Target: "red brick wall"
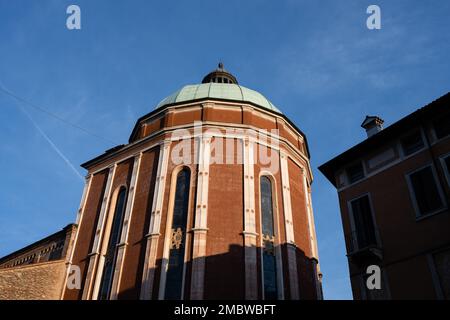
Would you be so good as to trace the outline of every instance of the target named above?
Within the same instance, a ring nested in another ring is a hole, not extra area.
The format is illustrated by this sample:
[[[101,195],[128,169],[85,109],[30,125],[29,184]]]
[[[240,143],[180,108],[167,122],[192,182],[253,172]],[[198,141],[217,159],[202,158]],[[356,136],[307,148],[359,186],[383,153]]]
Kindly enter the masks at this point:
[[[241,118],[241,111],[239,110],[216,109],[212,107],[209,107],[204,109],[206,114],[205,121],[223,122],[226,123],[240,123],[242,119]]]
[[[172,112],[173,116],[172,122],[171,125],[174,126],[189,124],[191,124],[195,121],[201,121],[202,119],[202,109],[198,108],[200,109],[196,109],[188,111],[184,111],[180,110],[179,112]]]
[[[296,251],[298,276],[300,284],[300,295],[302,299],[316,299],[315,282],[315,277],[312,262],[311,263],[312,251],[309,230],[309,226],[306,205],[306,196],[304,190],[303,175],[300,167],[289,158],[288,166],[290,185],[290,191],[292,207],[292,213],[295,243],[297,247]]]
[[[89,259],[88,255],[91,249],[95,234],[95,230],[98,218],[98,215],[101,207],[108,171],[106,170],[91,176],[92,180],[90,190],[87,195],[85,208],[80,226],[79,227],[77,242],[75,244],[75,249],[72,263],[80,267],[82,278],[82,288],[83,288],[86,276]],[[81,299],[82,295],[82,290],[71,289],[73,290],[66,289],[64,299]]]
[[[243,166],[238,164],[234,165],[216,165],[210,165],[209,196],[207,246],[206,254],[205,299],[244,299],[244,287],[245,281],[243,241],[242,233],[244,229],[243,222]],[[242,147],[240,142],[238,148]]]

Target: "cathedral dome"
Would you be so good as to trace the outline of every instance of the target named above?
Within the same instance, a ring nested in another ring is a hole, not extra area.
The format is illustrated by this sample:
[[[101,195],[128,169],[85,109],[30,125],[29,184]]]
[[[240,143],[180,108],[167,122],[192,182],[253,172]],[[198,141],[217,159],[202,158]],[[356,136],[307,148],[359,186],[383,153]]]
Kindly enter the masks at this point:
[[[223,64],[219,63],[219,67],[215,70],[205,76],[201,84],[187,85],[178,90],[164,99],[157,105],[157,109],[164,106],[196,100],[211,98],[212,99],[246,102],[257,105],[261,107],[281,114],[282,112],[265,97],[260,93],[245,87],[238,84],[236,79],[233,75],[229,73],[223,68]]]

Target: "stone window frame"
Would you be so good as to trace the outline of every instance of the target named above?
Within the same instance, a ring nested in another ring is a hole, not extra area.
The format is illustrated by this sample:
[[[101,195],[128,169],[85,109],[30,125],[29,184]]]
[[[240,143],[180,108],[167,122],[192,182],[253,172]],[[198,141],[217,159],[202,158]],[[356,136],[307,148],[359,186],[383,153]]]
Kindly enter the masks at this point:
[[[431,120],[431,126],[433,134],[434,142],[435,143],[437,143],[449,138],[450,138],[450,135],[447,135],[442,137],[438,137],[436,129],[435,122],[438,119],[436,118]],[[445,117],[450,117],[450,113],[446,113],[441,116]]]
[[[422,127],[421,126],[410,130],[406,133],[400,136],[398,140],[398,143],[400,152],[400,156],[402,161],[412,157],[428,148],[427,139],[425,135],[425,133]],[[406,139],[418,133],[419,134],[422,144],[422,146],[418,149],[408,154],[406,154],[405,146],[404,143],[405,139]]]
[[[448,186],[450,187],[450,167],[447,167],[445,162],[447,158],[450,158],[450,152],[445,154],[444,154],[439,157],[439,159],[441,163],[442,169],[444,173],[445,177],[447,181]]]
[[[261,264],[260,262],[261,295],[261,299],[264,300],[264,284],[263,261],[263,257],[262,220],[261,193],[261,177],[264,176],[270,180],[272,189],[272,205],[274,224],[274,248],[276,260],[277,274],[277,290],[278,300],[284,300],[284,284],[283,267],[281,246],[280,237],[281,234],[280,229],[280,215],[276,179],[272,172],[264,170],[259,171],[258,184],[258,193],[259,219],[260,223],[258,233],[259,231],[259,253]]]
[[[419,221],[427,218],[446,211],[448,207],[442,188],[441,184],[438,178],[436,169],[432,162],[426,164],[406,173],[405,172],[405,177],[407,184],[411,202],[414,210],[415,216],[415,220]],[[442,203],[442,207],[431,212],[424,214],[421,213],[418,205],[415,193],[410,177],[411,175],[420,171],[430,166],[432,172],[433,178],[440,198]]]
[[[101,240],[101,244],[99,250],[99,256],[105,256],[111,234],[114,217],[115,212],[118,199],[121,190],[124,189],[125,194],[125,198],[123,210],[123,216],[125,212],[128,200],[128,187],[124,182],[116,187],[111,196],[112,201],[110,203],[107,213],[106,222],[104,226],[104,232]],[[104,261],[101,266],[100,261],[97,261],[97,269],[95,273],[94,280],[93,293],[95,293],[95,297],[93,299],[97,300],[100,293],[101,286],[104,267]],[[111,287],[108,293],[108,300],[111,296],[112,282],[114,278],[115,266],[113,268],[111,279]],[[119,241],[123,225],[123,217],[122,215],[121,227],[119,231]],[[118,259],[116,255],[115,257],[114,259]],[[117,254],[117,246],[116,248],[116,254]],[[116,260],[114,264],[117,262]]]
[[[450,247],[445,247],[433,251],[426,254],[427,263],[430,271],[437,300],[446,300],[445,296],[444,289],[441,284],[441,280],[440,277],[436,263],[435,256],[442,253],[450,252]]]
[[[346,166],[345,171],[346,182],[348,186],[353,185],[367,178],[367,170],[366,170],[364,161],[360,160],[353,162],[350,164]],[[362,173],[362,177],[356,180],[352,181],[351,178],[350,173],[350,169],[360,166],[361,168]]]
[[[184,298],[185,289],[188,258],[189,252],[188,248],[192,247],[193,237],[191,234],[192,226],[195,212],[192,209],[192,204],[194,193],[193,189],[195,181],[195,176],[191,167],[183,164],[177,166],[172,170],[170,182],[169,197],[167,211],[165,231],[164,237],[163,252],[161,267],[158,295],[158,300],[164,300],[166,287],[166,279],[168,267],[168,262],[170,250],[172,222],[178,174],[185,169],[189,170],[190,176],[188,202],[188,207],[185,244],[184,261],[181,290],[181,300],[185,299]]]
[[[356,236],[356,227],[354,218],[354,214],[352,206],[353,202],[367,196],[368,198],[371,214],[372,219],[374,227],[374,231],[377,244],[382,247],[381,235],[379,233],[378,223],[377,223],[372,196],[370,192],[365,192],[347,201],[347,205],[350,225],[350,231],[352,234],[351,238],[353,251],[356,251],[360,249],[357,240],[353,239],[353,232]]]

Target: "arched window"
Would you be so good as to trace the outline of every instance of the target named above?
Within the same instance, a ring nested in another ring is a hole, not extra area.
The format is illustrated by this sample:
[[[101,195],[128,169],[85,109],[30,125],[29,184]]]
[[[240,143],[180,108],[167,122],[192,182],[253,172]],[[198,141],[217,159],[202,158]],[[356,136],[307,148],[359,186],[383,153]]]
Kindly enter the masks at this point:
[[[168,266],[166,275],[165,294],[165,299],[181,299],[182,295],[182,289],[184,261],[186,242],[186,234],[189,199],[190,175],[190,170],[186,168],[181,171],[177,175],[175,195],[174,199],[173,212]]]
[[[278,299],[277,276],[277,271],[275,251],[275,239],[273,205],[272,184],[270,179],[263,175],[260,180],[261,206],[263,247],[262,250],[262,260],[264,291],[264,298],[269,300]]]
[[[115,208],[112,225],[105,257],[103,270],[100,285],[98,297],[99,300],[104,300],[109,299],[113,278],[113,274],[115,267],[117,251],[117,245],[120,241],[121,229],[122,229],[123,219],[125,209],[126,197],[126,187],[121,187],[117,196],[116,206]]]

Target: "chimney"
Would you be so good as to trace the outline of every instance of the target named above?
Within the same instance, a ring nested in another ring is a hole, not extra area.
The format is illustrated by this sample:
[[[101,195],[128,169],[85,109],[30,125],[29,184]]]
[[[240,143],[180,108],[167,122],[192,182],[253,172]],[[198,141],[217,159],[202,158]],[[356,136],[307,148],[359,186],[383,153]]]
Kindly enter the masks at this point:
[[[369,116],[367,115],[361,126],[363,128],[366,130],[367,136],[369,138],[383,129],[383,126],[384,120],[383,120],[377,116]]]

